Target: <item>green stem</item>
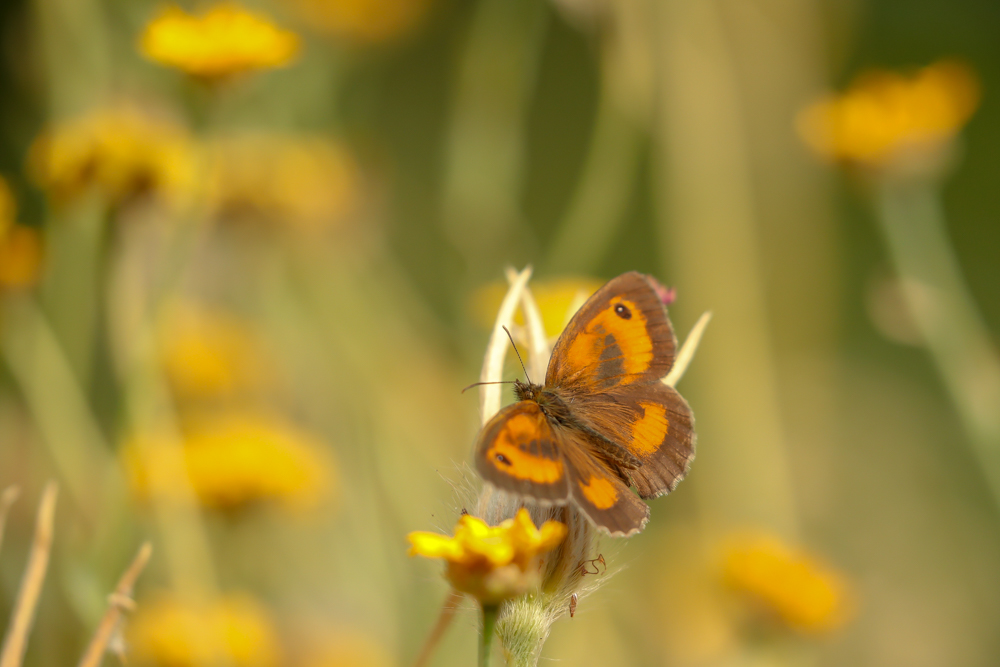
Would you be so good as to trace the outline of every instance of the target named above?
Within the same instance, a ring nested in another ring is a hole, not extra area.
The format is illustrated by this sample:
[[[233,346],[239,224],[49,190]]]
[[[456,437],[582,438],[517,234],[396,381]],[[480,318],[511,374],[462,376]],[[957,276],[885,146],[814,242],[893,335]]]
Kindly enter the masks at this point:
[[[572,200],[555,236],[546,266],[552,273],[569,272],[591,273],[599,267],[614,239],[614,235],[622,223],[632,195],[642,152],[644,136],[637,122],[630,118],[619,108],[620,100],[614,99],[612,92],[605,90],[602,94],[586,163]]]
[[[1000,404],[1000,359],[989,331],[966,284],[957,258],[949,240],[937,182],[883,184],[879,198],[878,217],[895,270],[903,282],[902,294],[930,355],[950,396],[997,505],[1000,509],[1000,415],[995,407]]]
[[[478,663],[479,667],[488,667],[490,661],[492,642],[498,614],[498,606],[494,605],[482,605],[482,632],[480,637]]]

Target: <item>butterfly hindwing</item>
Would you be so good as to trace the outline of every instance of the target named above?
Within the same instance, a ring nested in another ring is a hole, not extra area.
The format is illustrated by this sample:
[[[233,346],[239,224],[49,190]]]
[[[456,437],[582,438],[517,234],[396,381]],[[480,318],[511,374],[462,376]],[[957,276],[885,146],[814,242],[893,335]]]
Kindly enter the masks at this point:
[[[666,375],[673,363],[676,341],[663,304],[649,280],[640,273],[630,272],[613,279],[594,294],[574,316],[556,343],[548,367],[545,385],[591,393],[638,382],[657,380]]]
[[[568,497],[567,473],[559,436],[554,430],[538,404],[532,401],[520,401],[504,408],[488,422],[481,432],[476,447],[476,468],[484,479],[500,489],[542,502],[564,503]]]
[[[570,432],[566,437],[565,457],[571,497],[576,505],[595,525],[616,537],[629,536],[642,530],[649,518],[649,507],[643,502],[606,466],[601,464],[587,445]]]
[[[626,449],[641,462],[641,467],[627,471],[642,498],[652,498],[671,492],[687,472],[695,453],[695,440],[693,416],[688,404],[675,389],[658,381],[619,387],[604,393],[576,398],[576,414],[597,432]]]

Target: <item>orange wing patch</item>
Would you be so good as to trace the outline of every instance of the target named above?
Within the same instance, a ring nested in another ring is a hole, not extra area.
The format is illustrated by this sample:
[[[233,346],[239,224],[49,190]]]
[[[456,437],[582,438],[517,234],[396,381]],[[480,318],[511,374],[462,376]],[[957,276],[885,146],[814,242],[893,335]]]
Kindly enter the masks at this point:
[[[560,438],[535,401],[521,401],[504,408],[482,429],[476,447],[476,468],[484,479],[498,488],[540,501],[560,504],[568,501],[568,487],[567,472]]]
[[[613,483],[605,477],[601,477],[590,475],[587,481],[579,480],[580,489],[586,499],[595,507],[601,510],[605,510],[615,505],[619,497],[618,491]]]
[[[563,461],[555,453],[549,442],[542,440],[537,420],[529,415],[522,413],[511,416],[486,451],[486,458],[493,461],[497,468],[517,479],[543,484],[553,484],[564,477]]]
[[[631,438],[628,448],[632,453],[642,458],[648,457],[658,450],[669,430],[669,421],[666,417],[666,408],[663,404],[641,401],[638,406],[643,410],[643,416],[632,425],[631,432]]]
[[[622,385],[636,380],[651,367],[653,359],[653,341],[647,330],[645,316],[635,303],[620,296],[610,300],[608,307],[598,312],[572,340],[566,353],[566,359],[571,367],[584,368],[600,365],[601,375],[607,377],[619,377]]]

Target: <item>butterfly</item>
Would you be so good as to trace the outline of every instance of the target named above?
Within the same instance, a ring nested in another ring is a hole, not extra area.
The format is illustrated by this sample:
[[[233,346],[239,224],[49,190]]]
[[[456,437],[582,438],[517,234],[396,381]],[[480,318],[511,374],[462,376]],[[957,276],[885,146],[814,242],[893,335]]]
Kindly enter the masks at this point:
[[[662,288],[653,280],[635,271],[613,278],[586,301],[554,344],[543,386],[518,380],[513,383],[517,401],[501,410],[481,430],[476,443],[475,464],[483,479],[500,489],[544,505],[574,504],[594,525],[613,536],[629,536],[642,530],[649,518],[649,507],[641,500],[657,497],[672,491],[687,472],[695,454],[694,419],[688,404],[675,389],[661,382],[673,366],[677,342],[660,295]]]

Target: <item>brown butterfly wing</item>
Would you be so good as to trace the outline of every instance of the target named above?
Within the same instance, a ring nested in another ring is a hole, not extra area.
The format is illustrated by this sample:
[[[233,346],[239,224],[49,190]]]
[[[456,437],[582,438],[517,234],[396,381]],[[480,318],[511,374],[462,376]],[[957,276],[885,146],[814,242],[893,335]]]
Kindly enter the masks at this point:
[[[654,497],[670,492],[684,476],[694,456],[693,416],[685,400],[673,389],[660,381],[672,368],[676,347],[676,338],[663,305],[654,287],[644,275],[632,271],[611,280],[588,300],[573,318],[557,342],[547,372],[546,387],[560,396],[572,408],[574,418],[630,452],[643,464],[639,468],[619,471],[621,475],[630,477],[643,499]]]
[[[642,530],[649,518],[649,507],[637,497],[619,477],[612,473],[595,452],[574,433],[567,429],[564,435],[564,452],[569,481],[570,493],[575,505],[587,516],[594,525],[615,537],[627,537]]]
[[[556,343],[548,366],[545,385],[582,393],[593,393],[640,382],[652,382],[665,376],[673,364],[676,345],[676,339],[659,296],[647,278],[640,273],[630,272],[614,278],[594,294],[574,316]]]
[[[643,463],[640,467],[621,473],[629,476],[642,498],[654,498],[672,491],[687,473],[695,454],[695,439],[693,415],[687,403],[675,389],[658,382],[627,385],[602,394],[578,396],[575,401],[575,415],[594,430],[626,449]]]
[[[567,501],[569,494],[567,472],[560,439],[535,401],[520,401],[504,408],[488,422],[481,431],[476,446],[476,467],[482,478],[500,489],[542,502],[561,504]]]

